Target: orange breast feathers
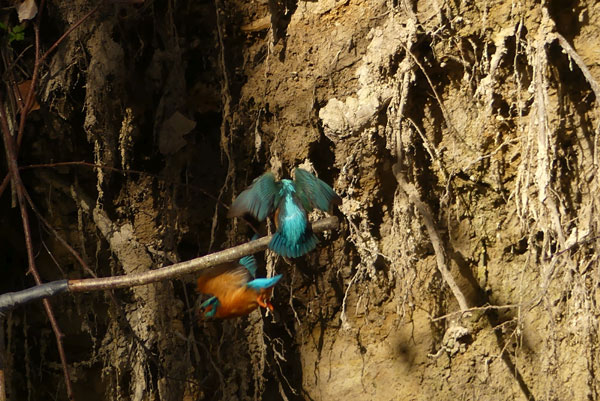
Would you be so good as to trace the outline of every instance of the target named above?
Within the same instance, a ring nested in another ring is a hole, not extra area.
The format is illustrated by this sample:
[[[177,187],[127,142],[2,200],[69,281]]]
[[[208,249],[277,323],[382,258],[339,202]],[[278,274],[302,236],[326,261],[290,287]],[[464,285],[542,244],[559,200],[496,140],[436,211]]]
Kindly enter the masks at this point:
[[[248,277],[248,273],[247,269],[241,266],[232,270],[230,266],[223,266],[225,267],[215,269],[211,272],[198,278],[197,285],[198,292],[211,295],[218,298],[219,303],[214,317],[219,318],[229,318],[247,315],[259,306],[257,299],[269,298],[272,291],[271,288],[260,291],[260,295],[254,290],[247,287]]]

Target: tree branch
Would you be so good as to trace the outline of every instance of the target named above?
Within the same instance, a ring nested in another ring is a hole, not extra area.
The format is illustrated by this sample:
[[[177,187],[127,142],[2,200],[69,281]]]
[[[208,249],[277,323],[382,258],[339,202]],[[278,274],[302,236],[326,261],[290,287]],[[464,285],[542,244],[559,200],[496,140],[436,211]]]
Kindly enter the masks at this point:
[[[0,296],[0,313],[29,302],[53,296],[67,291],[74,292],[86,292],[130,287],[148,284],[178,277],[203,270],[220,264],[237,260],[244,256],[259,252],[267,248],[272,236],[266,236],[250,242],[187,261],[150,271],[135,274],[98,278],[70,280],[61,280],[50,282],[20,291],[2,294]],[[334,229],[339,225],[338,217],[328,217],[314,223],[312,227],[314,232],[319,232]]]
[[[200,271],[216,265],[237,260],[244,256],[259,252],[267,248],[272,236],[266,236],[253,241],[194,259],[187,261],[178,263],[155,270],[132,274],[110,277],[89,279],[69,280],[69,292],[83,292],[137,286],[173,278]],[[313,224],[313,232],[319,232],[336,228],[338,225],[338,218],[333,216],[320,220]]]

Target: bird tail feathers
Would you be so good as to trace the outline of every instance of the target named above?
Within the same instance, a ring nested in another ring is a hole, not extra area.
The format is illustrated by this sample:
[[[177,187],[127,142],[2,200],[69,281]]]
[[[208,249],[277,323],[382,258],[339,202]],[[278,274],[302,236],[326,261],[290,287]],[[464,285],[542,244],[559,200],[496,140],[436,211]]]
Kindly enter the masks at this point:
[[[315,248],[318,242],[317,238],[311,230],[307,230],[297,242],[292,242],[279,232],[276,232],[269,244],[269,248],[278,254],[286,257],[295,258],[303,255],[309,252]]]
[[[247,283],[247,286],[250,288],[258,291],[262,289],[266,289],[272,287],[282,278],[282,274],[280,274],[270,278],[263,278],[255,279]]]

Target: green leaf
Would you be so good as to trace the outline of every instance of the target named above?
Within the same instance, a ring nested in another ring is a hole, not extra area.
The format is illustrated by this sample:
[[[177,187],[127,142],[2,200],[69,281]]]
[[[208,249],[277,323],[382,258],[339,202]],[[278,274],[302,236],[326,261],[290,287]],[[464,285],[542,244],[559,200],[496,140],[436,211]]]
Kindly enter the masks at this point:
[[[16,26],[12,28],[12,32],[16,34],[22,33],[25,29],[25,25],[23,24],[19,24],[21,25],[16,25]]]

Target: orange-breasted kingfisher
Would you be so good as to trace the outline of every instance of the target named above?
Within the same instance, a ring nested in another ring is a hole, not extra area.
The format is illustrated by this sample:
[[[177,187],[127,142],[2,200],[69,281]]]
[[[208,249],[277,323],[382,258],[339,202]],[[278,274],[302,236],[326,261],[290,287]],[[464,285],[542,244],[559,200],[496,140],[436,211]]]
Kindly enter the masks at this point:
[[[237,197],[229,210],[228,217],[235,217],[250,213],[260,221],[274,213],[276,232],[269,244],[269,248],[275,252],[285,257],[295,258],[305,254],[315,248],[318,241],[308,221],[307,214],[315,208],[325,211],[329,211],[333,204],[341,204],[341,199],[329,185],[303,169],[296,168],[294,180],[284,179],[277,181],[272,173],[266,173],[254,180],[252,184]]]
[[[274,285],[281,279],[282,275],[278,275],[271,278],[255,278],[257,266],[255,256],[249,255],[240,259],[238,263],[229,263],[216,266],[204,271],[197,281],[197,291],[212,296],[200,305],[204,317],[227,318],[239,317],[248,314],[260,306],[272,311],[273,307],[270,301]]]

